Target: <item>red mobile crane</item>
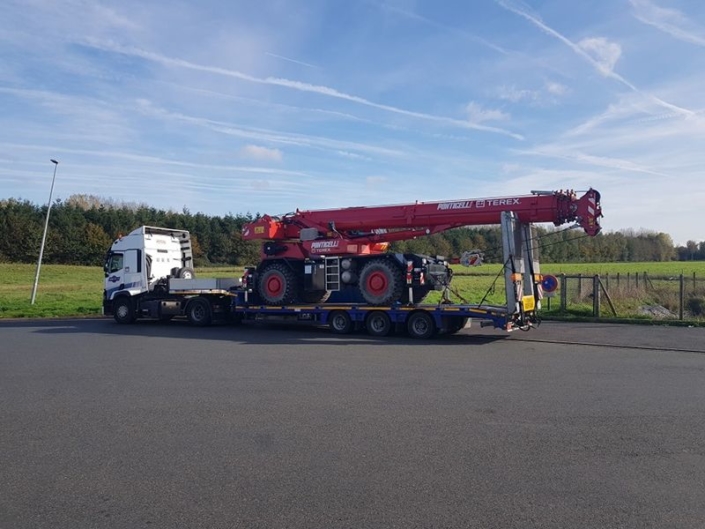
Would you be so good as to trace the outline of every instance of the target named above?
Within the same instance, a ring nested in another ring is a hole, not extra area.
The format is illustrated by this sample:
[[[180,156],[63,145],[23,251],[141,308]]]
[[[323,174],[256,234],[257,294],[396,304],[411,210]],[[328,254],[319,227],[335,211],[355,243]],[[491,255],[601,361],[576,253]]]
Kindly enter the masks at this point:
[[[534,192],[530,195],[498,198],[468,199],[371,207],[360,207],[296,212],[279,217],[266,215],[244,226],[243,237],[247,240],[263,240],[262,261],[254,273],[253,291],[265,305],[285,305],[298,302],[315,303],[324,301],[330,293],[348,286],[358,289],[361,296],[370,305],[419,302],[431,290],[442,290],[449,285],[453,273],[443,258],[414,254],[398,254],[386,253],[390,242],[438,233],[452,228],[473,225],[500,224],[503,212],[511,212],[521,224],[552,222],[556,226],[575,221],[588,235],[595,236],[600,230],[601,205],[599,192],[591,188],[581,198],[573,191]]]

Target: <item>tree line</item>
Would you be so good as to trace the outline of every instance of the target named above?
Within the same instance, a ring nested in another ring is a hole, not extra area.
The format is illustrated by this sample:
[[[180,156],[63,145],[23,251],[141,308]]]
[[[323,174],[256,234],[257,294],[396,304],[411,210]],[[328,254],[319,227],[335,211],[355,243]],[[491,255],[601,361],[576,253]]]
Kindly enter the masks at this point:
[[[145,204],[122,203],[87,195],[74,195],[64,201],[58,199],[52,206],[43,262],[56,264],[101,265],[107,250],[115,239],[142,225],[160,226],[191,231],[195,266],[254,265],[260,261],[260,243],[242,240],[242,226],[258,217],[249,213],[223,216],[209,216],[202,213],[191,213],[186,209],[180,212],[156,209]],[[705,242],[688,241],[687,245],[675,247],[669,234],[629,230],[586,237],[580,230],[550,229],[538,227],[536,241],[543,262],[631,262],[685,260],[705,260]],[[24,200],[0,199],[0,262],[32,263],[37,261],[47,208]],[[480,251],[486,262],[500,262],[502,254],[501,232],[498,226],[455,229],[431,236],[393,243],[390,251],[459,257],[466,251]]]

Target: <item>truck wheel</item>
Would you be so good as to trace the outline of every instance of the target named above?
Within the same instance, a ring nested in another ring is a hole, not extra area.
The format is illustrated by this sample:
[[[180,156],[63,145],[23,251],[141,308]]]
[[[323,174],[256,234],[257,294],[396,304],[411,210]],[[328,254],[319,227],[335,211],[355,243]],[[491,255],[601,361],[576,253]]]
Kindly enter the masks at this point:
[[[403,288],[403,281],[401,269],[395,266],[387,260],[381,259],[375,259],[367,263],[362,270],[359,281],[359,288],[362,295],[367,302],[372,305],[388,305],[400,300],[402,296]]]
[[[418,311],[420,312],[414,312],[407,318],[407,329],[408,333],[412,338],[419,339],[428,339],[436,332],[436,325],[433,317],[426,312]]]
[[[136,319],[136,315],[133,300],[126,296],[121,296],[113,301],[113,312],[115,321],[121,324],[126,324],[133,323]]]
[[[367,317],[365,321],[365,325],[368,332],[371,336],[382,337],[387,336],[391,331],[392,327],[390,318],[384,311],[372,311]]]
[[[177,277],[183,279],[194,279],[195,277],[195,273],[193,269],[189,267],[183,267],[178,270]]]
[[[186,312],[187,319],[192,325],[199,326],[209,326],[212,320],[212,315],[210,303],[205,299],[201,297],[196,297],[190,301],[187,307]]]
[[[298,294],[298,279],[292,269],[283,263],[277,262],[266,265],[260,273],[259,278],[257,291],[264,303],[268,305],[284,305],[293,303],[296,299]]]
[[[331,330],[337,334],[349,334],[353,329],[353,323],[348,313],[343,311],[334,311],[329,318],[329,323]]]

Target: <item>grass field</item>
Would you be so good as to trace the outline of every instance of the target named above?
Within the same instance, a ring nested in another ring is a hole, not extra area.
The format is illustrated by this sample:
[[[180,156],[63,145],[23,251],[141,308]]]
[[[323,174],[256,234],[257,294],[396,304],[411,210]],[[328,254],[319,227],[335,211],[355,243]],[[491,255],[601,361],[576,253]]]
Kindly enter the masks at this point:
[[[104,276],[101,268],[57,265],[43,265],[35,304],[30,306],[30,300],[36,265],[0,263],[0,318],[56,317],[97,315],[101,313],[103,282]],[[691,278],[694,274],[701,279],[705,278],[705,262],[668,262],[664,263],[646,263],[544,264],[541,271],[545,274],[589,275],[596,274],[614,276],[647,272],[648,276],[676,276],[683,274]],[[454,289],[462,298],[455,296],[450,297],[455,301],[465,300],[470,303],[480,303],[484,297],[486,303],[503,304],[504,290],[502,278],[494,281],[501,270],[501,265],[492,264],[474,268],[455,267],[456,276],[453,283]],[[242,268],[207,268],[197,270],[198,277],[239,277],[242,273]],[[432,293],[427,301],[434,302],[439,299],[439,293]]]

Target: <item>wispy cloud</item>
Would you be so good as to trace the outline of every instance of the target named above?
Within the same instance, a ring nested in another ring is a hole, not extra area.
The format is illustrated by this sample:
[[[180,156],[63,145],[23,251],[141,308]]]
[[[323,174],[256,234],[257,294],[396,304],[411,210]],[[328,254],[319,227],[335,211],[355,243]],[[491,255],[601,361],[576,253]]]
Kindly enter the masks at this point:
[[[462,36],[470,40],[480,44],[501,54],[508,54],[509,52],[495,43],[467,31],[446,25],[426,17],[422,16],[415,12],[392,5],[386,2],[383,2],[377,5],[383,9],[422,23],[440,30]]]
[[[673,176],[638,164],[628,160],[593,155],[575,150],[571,150],[564,147],[545,147],[531,150],[517,151],[523,154],[545,157],[558,158],[564,160],[576,162],[587,165],[630,172],[643,173],[663,177],[671,177]]]
[[[586,38],[578,42],[578,46],[592,57],[594,63],[600,72],[606,76],[611,76],[614,72],[614,68],[621,55],[621,48],[617,43],[608,41],[607,39],[600,37],[595,38]]]
[[[493,95],[499,99],[515,103],[525,102],[530,105],[538,106],[557,103],[560,97],[566,95],[569,91],[568,87],[561,83],[554,81],[546,81],[541,89],[536,89],[520,88],[515,85],[503,85],[499,87]]]
[[[171,67],[182,68],[226,76],[253,83],[277,86],[343,100],[404,116],[456,127],[500,134],[518,139],[524,139],[521,135],[499,128],[473,124],[462,120],[412,111],[397,107],[373,102],[359,96],[348,94],[327,86],[310,84],[305,82],[283,78],[271,77],[261,78],[235,70],[200,64],[133,47],[123,46],[112,42],[87,39],[84,44],[93,48],[139,58]]]
[[[339,140],[316,136],[260,129],[239,127],[231,123],[199,117],[192,116],[181,113],[169,111],[153,104],[147,100],[139,100],[140,109],[144,114],[164,119],[186,122],[208,128],[217,132],[246,139],[300,146],[301,147],[312,147],[339,150],[359,151],[371,154],[387,156],[401,156],[405,153],[400,150],[389,149],[375,145]]]
[[[89,156],[104,159],[108,158],[118,160],[124,160],[144,164],[150,164],[198,169],[206,169],[220,171],[238,171],[250,173],[271,173],[290,176],[307,176],[306,172],[264,167],[233,165],[199,163],[161,157],[138,154],[131,152],[113,150],[83,149],[60,147],[44,144],[23,144],[7,142],[2,142],[0,148],[10,151],[24,151],[47,152],[71,156]]]
[[[471,101],[465,108],[468,118],[471,123],[480,123],[488,121],[504,121],[510,119],[510,115],[500,110],[483,108],[481,105],[474,101]]]
[[[245,145],[240,152],[243,157],[259,160],[281,162],[283,158],[283,153],[278,149],[273,149],[261,146],[251,145]]]
[[[705,31],[697,26],[682,13],[675,9],[661,7],[657,5],[649,0],[629,0],[636,18],[645,24],[650,25],[680,40],[701,46],[705,46]]]
[[[549,35],[557,38],[590,64],[602,75],[617,81],[631,90],[651,99],[667,109],[677,112],[683,116],[691,116],[695,113],[690,110],[665,101],[652,94],[644,93],[633,84],[623,77],[609,68],[611,58],[614,58],[618,45],[601,38],[597,42],[593,40],[589,45],[590,51],[594,52],[599,51],[596,57],[580,46],[546,24],[536,15],[521,7],[516,2],[509,0],[495,0],[500,6],[524,18]]]

